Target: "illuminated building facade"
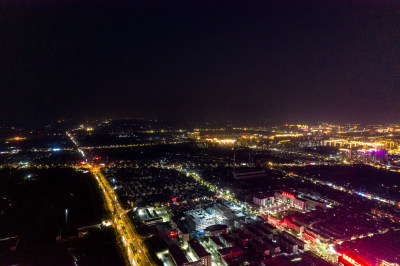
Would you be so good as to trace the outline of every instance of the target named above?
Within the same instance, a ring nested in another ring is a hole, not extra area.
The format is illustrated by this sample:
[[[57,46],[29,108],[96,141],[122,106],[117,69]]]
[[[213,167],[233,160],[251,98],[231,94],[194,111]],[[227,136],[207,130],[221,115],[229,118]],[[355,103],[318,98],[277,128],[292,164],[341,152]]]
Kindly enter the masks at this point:
[[[292,207],[294,207],[298,209],[304,210],[306,205],[306,201],[298,198],[296,198],[296,196],[292,194],[285,192],[280,193],[276,192],[275,195],[275,199]]]
[[[253,203],[258,206],[267,206],[273,204],[275,202],[275,198],[271,196],[261,195],[255,195],[257,196],[253,196]]]

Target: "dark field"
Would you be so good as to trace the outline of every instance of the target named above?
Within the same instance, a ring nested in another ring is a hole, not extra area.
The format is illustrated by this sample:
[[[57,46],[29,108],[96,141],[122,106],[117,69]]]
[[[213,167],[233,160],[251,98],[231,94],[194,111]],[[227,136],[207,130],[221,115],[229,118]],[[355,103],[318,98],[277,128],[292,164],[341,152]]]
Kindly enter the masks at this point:
[[[82,239],[77,238],[77,228],[100,223],[106,216],[101,195],[97,189],[97,185],[90,174],[84,174],[72,169],[43,170],[25,169],[21,170],[6,168],[8,169],[0,169],[0,195],[1,199],[0,212],[0,239],[19,235],[19,241],[16,252],[10,252],[6,242],[0,240],[0,265],[18,263],[24,265],[29,261],[29,265],[73,265],[72,254],[78,258],[83,266],[85,261],[91,265],[96,264],[105,265],[120,264],[114,232],[109,230],[96,230]],[[64,242],[57,242],[56,237],[61,232],[65,241],[69,237],[74,237]],[[66,221],[66,209],[68,209],[68,216]]]
[[[96,191],[97,186],[90,175],[77,172],[71,169],[43,170],[26,170],[2,169],[0,172],[0,195],[8,199],[11,205],[7,209],[0,217],[0,238],[12,235],[20,235],[27,239],[43,240],[48,239],[53,239],[60,230],[65,227],[72,228],[88,225],[100,222],[103,215],[101,196]],[[68,224],[65,223],[65,210],[68,209]]]

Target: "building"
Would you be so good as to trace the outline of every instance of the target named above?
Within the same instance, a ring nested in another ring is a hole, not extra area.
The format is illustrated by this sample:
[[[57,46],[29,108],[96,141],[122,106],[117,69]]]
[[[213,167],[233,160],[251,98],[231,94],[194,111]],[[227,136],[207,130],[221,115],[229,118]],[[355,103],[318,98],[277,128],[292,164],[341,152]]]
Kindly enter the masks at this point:
[[[306,207],[307,209],[312,210],[316,208],[317,207],[324,209],[326,208],[326,203],[309,197],[307,196],[303,196],[302,194],[301,198],[306,201]]]
[[[275,195],[275,199],[290,206],[301,210],[305,210],[306,202],[306,200],[300,199],[298,198],[294,195],[286,192],[282,192],[280,193],[276,192]]]
[[[276,236],[275,240],[276,240],[277,244],[278,243],[282,250],[283,250],[290,254],[292,253],[296,253],[298,251],[298,247],[297,244],[293,243],[290,241],[281,236]]]
[[[185,213],[186,219],[188,223],[189,228],[193,230],[202,232],[208,227],[216,224],[216,220],[215,215],[212,215],[208,212],[202,209],[196,209],[194,210],[190,210]]]
[[[188,242],[189,246],[189,250],[201,261],[201,265],[203,266],[207,266],[211,265],[211,254],[207,252],[203,246],[195,239],[193,239]]]
[[[216,225],[207,226],[209,227],[205,228],[205,235],[209,236],[213,236],[217,235],[226,234],[228,231],[228,226],[223,224],[214,224]]]
[[[280,248],[278,244],[271,242],[273,241],[262,241],[252,240],[251,243],[254,248],[260,253],[266,256],[279,254],[278,253],[280,252]]]
[[[217,236],[211,236],[209,239],[209,244],[214,247],[214,248],[218,250],[219,249],[224,248],[225,246]]]
[[[293,231],[294,231],[299,234],[303,233],[304,231],[304,226],[295,222],[292,222],[293,226]]]
[[[231,203],[229,207],[229,202],[225,204],[216,203],[212,208],[207,208],[207,212],[214,215],[216,219],[219,224],[225,224],[229,226],[234,226],[234,223],[237,218],[244,217],[244,215],[242,211],[242,209],[237,207],[232,204]]]
[[[156,212],[155,210],[151,211],[147,208],[143,210],[139,210],[139,215],[141,218],[144,224],[149,225],[153,225],[164,222],[163,221],[163,218],[159,216]]]
[[[246,217],[242,217],[235,219],[234,223],[234,227],[239,229],[243,229],[244,226],[254,223],[254,220],[252,218],[245,216]]]
[[[371,152],[372,154],[372,159],[374,162],[383,163],[387,163],[388,153],[388,151],[383,149],[379,149],[381,150],[376,150]]]
[[[298,249],[303,250],[308,249],[308,247],[307,243],[306,243],[300,239],[292,235],[285,231],[283,231],[281,235],[281,236],[285,238],[291,242],[296,244],[298,245]]]
[[[222,259],[227,260],[231,260],[240,255],[243,255],[243,249],[237,246],[232,246],[234,247],[229,247],[217,250],[220,255]]]
[[[322,242],[326,243],[330,241],[331,239],[332,238],[328,235],[315,228],[307,228],[306,232],[303,234],[307,234],[310,235],[316,239],[317,239]]]
[[[263,224],[258,224],[259,227],[263,229],[266,233],[269,232],[273,234],[278,234],[278,232],[279,230],[275,227],[268,223],[261,223]]]
[[[189,231],[181,221],[175,218],[175,216],[170,219],[170,221],[171,227],[176,230],[177,230],[179,239],[182,241],[182,244],[186,245],[189,240]]]
[[[262,195],[257,195],[253,196],[253,203],[258,206],[266,206],[270,205],[274,203],[275,199],[273,196],[269,196],[261,194]]]
[[[304,226],[298,223],[294,222],[290,219],[289,218],[285,218],[284,220],[283,218],[284,223],[285,223],[287,228],[290,229],[291,229],[297,233],[300,234],[304,232]]]
[[[238,241],[238,244],[243,247],[245,247],[249,241],[250,241],[251,237],[250,235],[245,233],[243,230],[239,229],[233,231],[234,235]]]
[[[184,266],[189,265],[189,262],[184,253],[179,247],[178,245],[174,244],[169,247],[169,252],[172,260],[175,264],[177,266]]]
[[[261,241],[261,240],[264,236],[261,230],[254,225],[251,225],[244,227],[244,232],[250,235],[251,235],[252,239],[255,239]]]
[[[235,240],[233,238],[226,234],[222,234],[220,238],[222,242],[222,244],[223,242],[225,246],[230,247],[234,246],[235,244]]]

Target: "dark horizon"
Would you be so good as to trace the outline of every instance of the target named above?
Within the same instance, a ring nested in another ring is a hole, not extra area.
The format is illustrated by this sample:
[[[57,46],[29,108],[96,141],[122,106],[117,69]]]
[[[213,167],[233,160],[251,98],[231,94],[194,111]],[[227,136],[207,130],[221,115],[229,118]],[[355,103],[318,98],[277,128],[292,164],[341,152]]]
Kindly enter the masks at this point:
[[[90,1],[85,3],[62,1],[55,3],[42,1],[38,4],[22,1],[18,4],[8,2],[0,12],[0,60],[2,67],[0,78],[0,124],[41,124],[60,119],[93,119],[105,117],[158,117],[162,119],[183,121],[228,120],[237,121],[326,122],[399,123],[400,95],[398,87],[400,83],[399,4],[394,1],[373,2],[345,1],[310,1],[303,3],[292,1],[275,1],[267,3],[260,1],[198,1],[166,3],[161,1],[145,2],[104,1],[96,4]]]

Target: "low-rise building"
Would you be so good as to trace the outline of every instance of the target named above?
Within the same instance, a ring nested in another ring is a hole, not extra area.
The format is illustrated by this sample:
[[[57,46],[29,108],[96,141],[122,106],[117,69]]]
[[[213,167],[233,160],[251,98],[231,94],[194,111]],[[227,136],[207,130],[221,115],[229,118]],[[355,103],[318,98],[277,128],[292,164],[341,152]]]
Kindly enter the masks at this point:
[[[281,236],[276,236],[276,241],[283,250],[290,254],[298,251],[298,247],[297,244],[293,243],[290,241]]]
[[[304,226],[299,224],[295,222],[292,222],[293,226],[293,231],[294,231],[299,234],[303,233],[304,231]]]
[[[172,260],[175,264],[177,266],[184,266],[189,265],[189,262],[184,253],[179,247],[178,245],[174,244],[170,246],[169,249],[170,256]]]
[[[222,234],[220,238],[223,244],[224,242],[225,246],[230,247],[234,246],[235,244],[235,240],[233,238],[226,234]]]
[[[179,220],[174,217],[170,219],[170,221],[171,227],[176,230],[177,230],[179,239],[182,241],[182,244],[186,245],[189,240],[189,232],[185,225]]]
[[[209,244],[215,248],[216,249],[220,249],[225,247],[225,246],[217,236],[211,236],[209,239]]]
[[[240,246],[245,247],[250,240],[251,238],[251,236],[243,231],[243,230],[238,229],[233,232],[235,236],[238,241],[238,243]]]
[[[292,235],[285,231],[283,231],[282,234],[282,236],[293,243],[297,244],[299,249],[302,250],[308,249],[307,243],[306,243],[300,239]]]
[[[207,236],[213,236],[217,235],[226,234],[227,233],[229,228],[228,227],[227,225],[220,224],[216,224],[214,225],[208,226],[204,231]]]
[[[195,254],[200,261],[202,266],[207,266],[211,265],[211,254],[207,252],[203,246],[197,240],[193,239],[188,242],[189,246],[189,250],[194,254]]]
[[[232,246],[234,247],[229,247],[221,249],[218,250],[218,252],[223,259],[225,260],[229,259],[231,260],[240,255],[243,255],[243,249],[237,246]]]
[[[254,248],[260,253],[266,256],[270,255],[274,255],[279,253],[280,251],[280,246],[267,239],[262,240],[264,241],[252,240],[251,242]]]

